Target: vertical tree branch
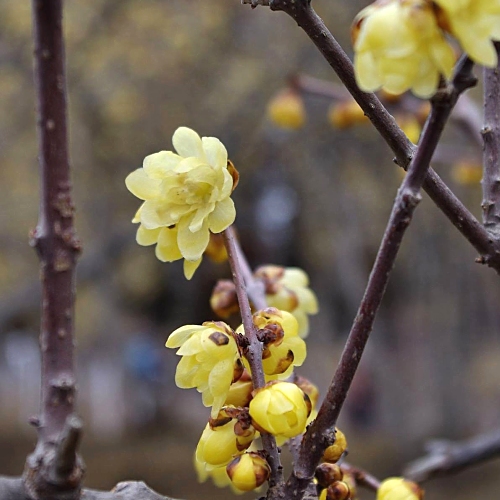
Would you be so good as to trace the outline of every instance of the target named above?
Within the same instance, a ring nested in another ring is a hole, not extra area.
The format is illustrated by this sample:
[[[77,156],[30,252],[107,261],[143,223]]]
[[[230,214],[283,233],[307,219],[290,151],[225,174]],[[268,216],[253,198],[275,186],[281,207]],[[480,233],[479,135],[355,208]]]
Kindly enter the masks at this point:
[[[293,471],[284,488],[284,497],[288,500],[300,500],[313,477],[315,469],[322,456],[324,449],[335,440],[334,428],[371,332],[377,311],[381,302],[405,232],[411,221],[413,213],[421,198],[420,191],[426,177],[432,156],[438,143],[447,120],[461,92],[475,84],[477,79],[471,74],[473,63],[464,57],[459,64],[452,84],[446,89],[440,90],[432,100],[432,108],[415,155],[408,169],[408,173],[399,190],[363,297],[331,384],[315,420],[308,429],[302,441],[300,452]]]
[[[483,195],[482,207],[483,211],[483,222],[486,229],[494,238],[500,239],[500,61],[496,68],[484,68],[484,127],[482,130],[484,144],[483,165],[483,177],[482,181]],[[496,54],[500,54],[500,43],[495,41]]]
[[[26,487],[33,498],[55,498],[57,492],[64,490],[76,498],[78,494],[82,472],[75,455],[81,426],[70,419],[74,413],[75,395],[73,316],[75,289],[74,281],[76,258],[80,248],[73,225],[73,207],[69,169],[67,129],[66,92],[62,19],[62,0],[32,0],[33,7],[35,75],[41,192],[38,224],[32,235],[32,243],[39,255],[42,286],[42,311],[40,341],[42,360],[40,417],[37,423],[38,441],[36,450],[28,459],[25,474]]]
[[[255,389],[265,386],[265,378],[262,365],[262,345],[257,336],[256,328],[254,325],[249,301],[245,285],[244,275],[240,261],[241,251],[237,245],[233,228],[231,226],[222,233],[227,252],[237,296],[245,332],[249,342],[248,350],[246,356],[248,360],[252,374],[252,381]],[[262,432],[261,437],[271,469],[271,476],[269,481],[270,487],[270,492],[274,491],[274,488],[283,482],[282,467],[280,461],[279,453],[274,436]],[[248,276],[248,267],[245,272]]]

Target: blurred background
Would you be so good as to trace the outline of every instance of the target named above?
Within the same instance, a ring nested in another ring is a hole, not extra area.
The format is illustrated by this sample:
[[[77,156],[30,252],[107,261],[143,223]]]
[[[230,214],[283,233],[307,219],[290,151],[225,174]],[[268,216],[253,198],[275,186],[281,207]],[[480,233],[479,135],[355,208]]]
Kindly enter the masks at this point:
[[[150,153],[171,148],[171,134],[181,124],[223,141],[242,178],[234,196],[238,212],[237,226],[245,252],[253,266],[269,263],[306,269],[320,304],[320,314],[311,318],[308,359],[299,372],[317,383],[322,394],[328,385],[363,292],[403,172],[392,161],[391,153],[368,124],[349,127],[338,118],[339,102],[317,92],[289,91],[290,76],[301,74],[324,80],[327,89],[340,89],[334,73],[309,40],[288,16],[263,8],[251,9],[236,0],[78,0],[66,3],[67,63],[72,163],[77,211],[76,226],[85,250],[79,262],[76,313],[80,412],[87,426],[82,453],[87,465],[87,487],[109,489],[122,479],[143,479],[159,492],[181,498],[230,498],[232,493],[197,483],[191,457],[209,413],[195,390],[180,391],[173,382],[177,356],[163,347],[168,334],[179,326],[215,318],[207,302],[216,280],[229,277],[228,266],[205,260],[190,283],[182,277],[182,263],[164,264],[155,259],[153,249],[137,246],[131,219],[139,203],[125,188],[124,179]],[[399,474],[405,464],[423,453],[425,442],[432,438],[462,439],[497,428],[500,415],[500,285],[494,272],[475,263],[476,252],[425,195],[404,242],[371,339],[339,423],[349,439],[349,461],[381,477]],[[37,221],[38,190],[30,6],[28,1],[0,0],[0,473],[18,475],[37,438],[26,420],[37,412],[39,385],[38,320],[39,310],[38,260],[28,244],[28,233]],[[480,217],[481,146],[469,128],[452,123],[437,154],[436,170],[476,216]],[[429,499],[496,498],[500,464],[493,462],[452,478],[435,480],[426,485]],[[315,8],[350,55],[350,22],[365,1],[315,0]],[[480,88],[468,95],[479,103]]]

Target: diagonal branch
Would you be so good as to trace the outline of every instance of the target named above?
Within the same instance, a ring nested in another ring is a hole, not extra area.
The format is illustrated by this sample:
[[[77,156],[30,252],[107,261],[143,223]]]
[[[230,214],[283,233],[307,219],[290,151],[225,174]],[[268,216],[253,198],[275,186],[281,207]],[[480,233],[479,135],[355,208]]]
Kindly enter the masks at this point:
[[[459,472],[464,469],[481,463],[490,459],[500,457],[500,433],[498,430],[492,433],[480,435],[468,440],[459,442],[441,441],[431,443],[428,447],[428,454],[408,464],[404,471],[404,476],[412,480],[420,483],[438,477],[445,476]]]
[[[249,363],[252,374],[252,381],[255,389],[265,386],[265,378],[262,363],[262,343],[258,340],[256,329],[254,325],[247,292],[246,289],[244,275],[240,259],[242,252],[237,245],[233,227],[230,227],[222,233],[235,286],[243,324],[246,335],[249,341],[248,351],[246,355]],[[261,438],[271,470],[271,474],[269,482],[271,490],[283,483],[283,476],[279,453],[274,436],[266,433],[262,433]],[[249,270],[245,267],[247,276]]]
[[[434,152],[448,118],[461,92],[476,84],[476,79],[471,73],[473,65],[469,59],[465,58],[460,61],[452,83],[445,89],[441,89],[432,100],[432,108],[424,129],[421,140],[414,157],[409,166],[408,173],[399,190],[362,300],[332,381],[315,421],[311,424],[303,438],[299,455],[293,471],[284,488],[284,497],[288,500],[300,500],[311,480],[325,448],[334,442],[335,436],[334,432],[336,423],[371,332],[377,311],[380,305],[405,232],[411,221],[413,213],[421,198],[420,191],[425,179]]]
[[[271,10],[282,11],[290,15],[305,32],[315,44],[378,131],[395,154],[397,163],[403,168],[407,168],[414,154],[414,147],[392,117],[374,94],[362,92],[356,84],[352,62],[311,6],[311,0],[266,0],[262,1],[243,0],[243,3],[249,3],[270,6]],[[434,170],[430,167],[423,188],[435,203],[453,224],[474,247],[482,257],[477,261],[486,264],[500,273],[500,243],[492,240],[489,234],[481,224],[451,191]]]
[[[483,222],[486,229],[497,241],[500,237],[500,62],[496,68],[484,68],[484,126],[482,133],[484,143],[483,166],[483,178],[482,182],[483,192],[483,199],[482,203],[483,215]],[[500,43],[495,41],[495,47],[498,53],[500,53]]]

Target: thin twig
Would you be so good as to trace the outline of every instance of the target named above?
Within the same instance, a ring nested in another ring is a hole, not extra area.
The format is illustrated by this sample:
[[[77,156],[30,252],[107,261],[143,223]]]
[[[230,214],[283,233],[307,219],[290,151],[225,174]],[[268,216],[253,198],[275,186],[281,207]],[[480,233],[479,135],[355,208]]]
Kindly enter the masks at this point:
[[[349,58],[312,7],[310,0],[270,0],[264,4],[269,4],[271,10],[282,11],[290,15],[305,32],[315,44],[378,131],[395,154],[397,163],[403,168],[407,168],[414,154],[414,147],[392,117],[374,94],[362,92],[358,87],[355,80],[353,65]],[[483,226],[460,201],[441,179],[433,169],[429,169],[423,188],[435,203],[453,224],[474,247],[482,257],[476,260],[493,268],[500,273],[500,243],[492,240],[490,236]],[[251,0],[244,0],[248,4]]]
[[[257,336],[256,328],[254,325],[248,297],[243,276],[241,263],[239,259],[240,255],[236,244],[236,240],[233,228],[231,226],[222,233],[235,286],[243,324],[246,336],[249,341],[248,350],[246,356],[250,366],[253,385],[255,389],[264,387],[265,383],[265,378],[262,363],[262,345]],[[271,470],[271,474],[269,482],[270,487],[270,491],[283,482],[283,476],[279,453],[274,436],[266,433],[262,433],[261,438]]]
[[[423,131],[422,137],[406,176],[399,190],[362,300],[332,381],[315,421],[310,425],[302,441],[300,453],[292,474],[285,485],[284,496],[288,500],[300,500],[311,479],[324,451],[335,439],[334,428],[371,332],[376,314],[381,302],[405,232],[411,221],[413,213],[421,198],[420,192],[435,149],[447,120],[461,92],[475,84],[476,80],[471,73],[473,65],[467,58],[461,60],[452,83],[445,89],[440,90],[433,99],[431,111]]]
[[[364,470],[360,468],[347,463],[343,462],[341,466],[342,471],[353,475],[356,483],[372,491],[377,491],[380,486],[380,481],[376,477]]]
[[[74,230],[68,150],[65,71],[61,0],[33,0],[35,77],[38,119],[39,157],[41,184],[41,195],[38,224],[32,235],[32,243],[39,255],[41,264],[42,296],[42,314],[40,340],[42,356],[41,401],[40,417],[37,423],[38,433],[38,443],[35,452],[28,457],[24,476],[27,490],[35,498],[63,498],[78,498],[80,489],[80,483],[83,472],[80,462],[73,458],[72,463],[77,465],[70,470],[59,468],[61,456],[58,452],[66,423],[74,413],[75,389],[73,324],[75,264],[80,245]],[[74,448],[65,452],[76,454]]]
[[[481,435],[465,441],[459,442],[441,441],[431,442],[428,448],[428,454],[414,461],[407,465],[403,473],[407,478],[420,483],[438,477],[446,476],[459,472],[464,469],[481,463],[491,459],[500,457],[500,433],[497,429],[495,432]]]
[[[483,222],[487,231],[496,239],[500,238],[500,62],[496,68],[484,68],[484,127],[482,130],[484,144],[483,165],[483,177],[482,181],[483,193],[482,210],[483,208]],[[495,41],[495,48],[500,55],[500,43]]]

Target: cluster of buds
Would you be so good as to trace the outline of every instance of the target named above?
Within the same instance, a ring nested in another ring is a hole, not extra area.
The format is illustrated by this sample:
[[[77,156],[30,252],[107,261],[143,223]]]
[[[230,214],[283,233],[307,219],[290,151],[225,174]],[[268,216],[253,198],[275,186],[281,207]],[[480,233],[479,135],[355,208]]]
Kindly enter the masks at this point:
[[[233,201],[230,197],[238,182],[238,174],[233,164],[229,161],[226,149],[216,137],[201,137],[194,131],[186,127],[179,127],[171,139],[177,153],[170,151],[162,151],[148,156],[144,159],[143,166],[127,176],[125,185],[135,196],[143,201],[132,222],[140,224],[137,233],[137,242],[141,245],[156,245],[156,257],[163,262],[171,262],[184,258],[184,271],[186,278],[190,279],[201,262],[203,254],[209,246],[211,234],[219,234],[234,222],[236,214]]]
[[[350,500],[354,498],[354,494],[349,485],[344,479],[344,473],[338,465],[326,462],[321,464],[316,468],[315,477],[317,484],[318,494],[319,500]]]
[[[302,364],[306,356],[306,344],[298,335],[298,322],[291,313],[273,308],[268,308],[253,314],[253,320],[259,339],[262,343],[262,363],[267,382],[264,387],[254,390],[250,375],[250,368],[244,355],[248,345],[243,326],[234,331],[224,322],[206,322],[201,325],[187,325],[179,328],[170,335],[166,343],[168,348],[178,348],[177,354],[182,356],[176,370],[176,384],[182,388],[195,388],[202,393],[204,405],[212,407],[211,418],[202,434],[196,450],[195,465],[201,480],[211,477],[217,485],[231,484],[232,488],[242,492],[255,489],[268,479],[270,469],[263,456],[251,448],[260,432],[273,434],[283,442],[304,432],[311,413],[311,399],[316,403],[318,396],[317,389],[303,377],[296,377],[296,383],[280,381],[293,375],[293,368]]]
[[[354,63],[357,82],[361,90],[372,91],[382,88],[394,94],[400,94],[410,89],[419,97],[428,98],[434,94],[442,77],[450,79],[456,59],[455,53],[448,39],[449,35],[455,37],[469,57],[477,63],[492,67],[496,65],[497,57],[492,41],[500,39],[500,0],[378,0],[359,13],[354,22],[352,32],[355,55]]]

